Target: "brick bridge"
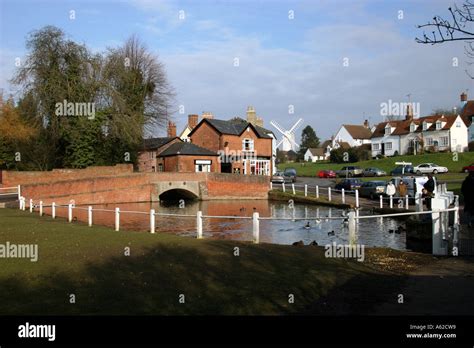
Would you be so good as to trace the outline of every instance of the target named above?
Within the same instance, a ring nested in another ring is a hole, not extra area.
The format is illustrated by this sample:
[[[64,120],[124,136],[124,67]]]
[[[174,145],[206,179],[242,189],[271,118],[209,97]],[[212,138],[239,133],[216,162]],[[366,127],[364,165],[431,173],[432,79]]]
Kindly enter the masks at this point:
[[[85,169],[57,170],[46,172],[23,172],[3,171],[2,176],[2,186],[10,186],[21,185],[21,195],[28,199],[43,200],[46,205],[53,201],[59,204],[66,204],[72,199],[78,204],[92,204],[142,202],[156,201],[180,197],[204,200],[231,199],[266,199],[270,188],[269,177],[259,176],[249,176],[219,173],[174,173],[170,172],[156,173],[135,173],[130,165],[119,165],[114,167],[90,167]]]

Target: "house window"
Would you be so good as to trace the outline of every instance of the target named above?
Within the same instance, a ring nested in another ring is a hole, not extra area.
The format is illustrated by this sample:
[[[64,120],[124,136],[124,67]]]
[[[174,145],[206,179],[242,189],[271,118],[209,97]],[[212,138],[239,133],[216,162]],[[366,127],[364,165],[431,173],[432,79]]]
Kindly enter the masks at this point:
[[[411,124],[410,127],[410,132],[414,132],[416,129],[416,125],[415,124]]]
[[[448,146],[448,137],[446,136],[444,136],[440,138],[440,146],[444,147]]]
[[[373,151],[378,151],[380,148],[380,144],[372,144],[372,147]]]
[[[431,138],[426,138],[426,143],[428,146],[432,146],[433,144],[433,139]]]
[[[436,129],[439,130],[443,127],[441,127],[442,125],[443,124],[439,121],[437,121],[436,124]]]
[[[388,125],[385,129],[385,135],[387,135],[391,134],[391,127],[389,126]]]
[[[385,150],[392,150],[392,144],[391,142],[387,142],[386,144],[385,142]]]
[[[270,175],[270,161],[268,160],[251,160],[250,163],[250,174],[255,175]]]
[[[423,131],[426,131],[428,128],[428,123],[427,122],[423,122]]]
[[[457,128],[461,128],[461,122],[460,121],[456,121],[456,126]]]
[[[158,165],[158,172],[163,172],[163,164],[161,163],[159,164]]]
[[[154,159],[155,157],[155,152],[151,151],[150,153],[149,151],[149,159]]]
[[[254,140],[252,139],[244,139],[243,141],[243,145],[242,149],[245,151],[253,151],[254,149]]]
[[[211,172],[211,167],[212,161],[210,160],[195,160],[195,172]]]

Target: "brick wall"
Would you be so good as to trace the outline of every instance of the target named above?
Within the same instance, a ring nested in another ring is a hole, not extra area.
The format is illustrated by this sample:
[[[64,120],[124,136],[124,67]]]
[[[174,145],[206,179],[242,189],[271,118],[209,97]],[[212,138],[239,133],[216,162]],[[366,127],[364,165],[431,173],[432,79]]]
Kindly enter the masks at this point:
[[[114,166],[93,166],[82,169],[55,169],[51,171],[2,171],[2,182],[3,186],[14,186],[19,185],[41,183],[65,180],[73,180],[92,177],[119,175],[129,173],[133,173],[133,164],[119,164]]]
[[[191,142],[196,145],[203,147],[212,151],[217,152],[221,148],[220,143],[220,134],[212,127],[206,122],[203,122],[196,130],[191,137]]]
[[[156,183],[162,182],[185,181],[200,181],[205,188],[202,199],[207,200],[232,198],[230,199],[264,199],[268,198],[269,178],[261,176],[250,176],[215,173],[178,173],[164,172],[162,173],[133,173],[128,175],[124,174],[116,176],[94,177],[22,185],[22,194],[26,199],[43,200],[45,204],[49,204],[53,201],[59,204],[68,204],[72,198],[78,204],[92,204],[138,202],[147,202],[158,196],[156,190]]]
[[[169,172],[173,171],[180,172],[195,172],[195,160],[211,160],[211,172],[220,172],[220,165],[218,162],[218,156],[169,156],[161,159],[161,161],[163,164],[164,171]]]

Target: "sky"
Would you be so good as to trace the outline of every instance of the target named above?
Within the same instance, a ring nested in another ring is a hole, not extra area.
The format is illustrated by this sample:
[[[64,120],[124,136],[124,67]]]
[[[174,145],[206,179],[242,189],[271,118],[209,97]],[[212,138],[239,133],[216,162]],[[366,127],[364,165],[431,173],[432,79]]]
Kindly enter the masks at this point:
[[[459,105],[459,95],[467,89],[470,100],[474,93],[473,82],[464,71],[468,68],[462,41],[438,45],[422,45],[414,41],[424,33],[415,25],[427,23],[435,14],[447,17],[449,7],[463,1],[437,0],[303,0],[299,1],[281,0],[128,0],[83,0],[79,1],[57,0],[0,0],[0,86],[6,95],[19,93],[9,82],[15,70],[15,58],[23,60],[27,53],[25,42],[28,33],[48,25],[58,26],[72,39],[85,45],[97,53],[121,45],[130,35],[137,35],[164,65],[167,76],[176,93],[173,117],[179,131],[187,124],[187,115],[211,111],[218,119],[229,119],[236,116],[245,117],[247,106],[252,105],[264,120],[264,126],[281,135],[269,122],[274,120],[287,130],[299,119],[303,119],[302,126],[296,132],[298,137],[304,126],[311,125],[323,141],[336,133],[342,124],[362,124],[366,118],[372,125],[382,121],[381,103],[414,101],[420,106],[420,116],[427,115],[437,108],[450,109]],[[166,130],[160,129],[155,136],[166,135]],[[458,66],[452,66],[457,58]]]

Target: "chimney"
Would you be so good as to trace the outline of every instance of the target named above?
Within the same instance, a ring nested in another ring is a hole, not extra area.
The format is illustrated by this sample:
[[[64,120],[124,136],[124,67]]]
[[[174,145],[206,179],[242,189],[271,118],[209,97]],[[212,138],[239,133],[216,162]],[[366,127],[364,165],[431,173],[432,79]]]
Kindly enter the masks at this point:
[[[192,115],[188,115],[188,125],[191,130],[195,128],[198,123],[199,117],[199,115],[195,114],[190,114]]]
[[[167,136],[168,138],[172,138],[176,137],[176,124],[174,122],[170,121],[168,123]]]
[[[462,105],[463,105],[467,103],[467,99],[468,99],[467,93],[463,92],[460,96],[460,98]]]
[[[412,105],[409,103],[407,106],[406,115],[405,120],[413,120],[413,114]]]
[[[369,128],[369,124],[368,120],[365,120],[363,125],[364,125],[365,128]]]
[[[207,111],[206,111],[202,113],[202,118],[205,119],[213,119],[214,117],[212,113]]]

